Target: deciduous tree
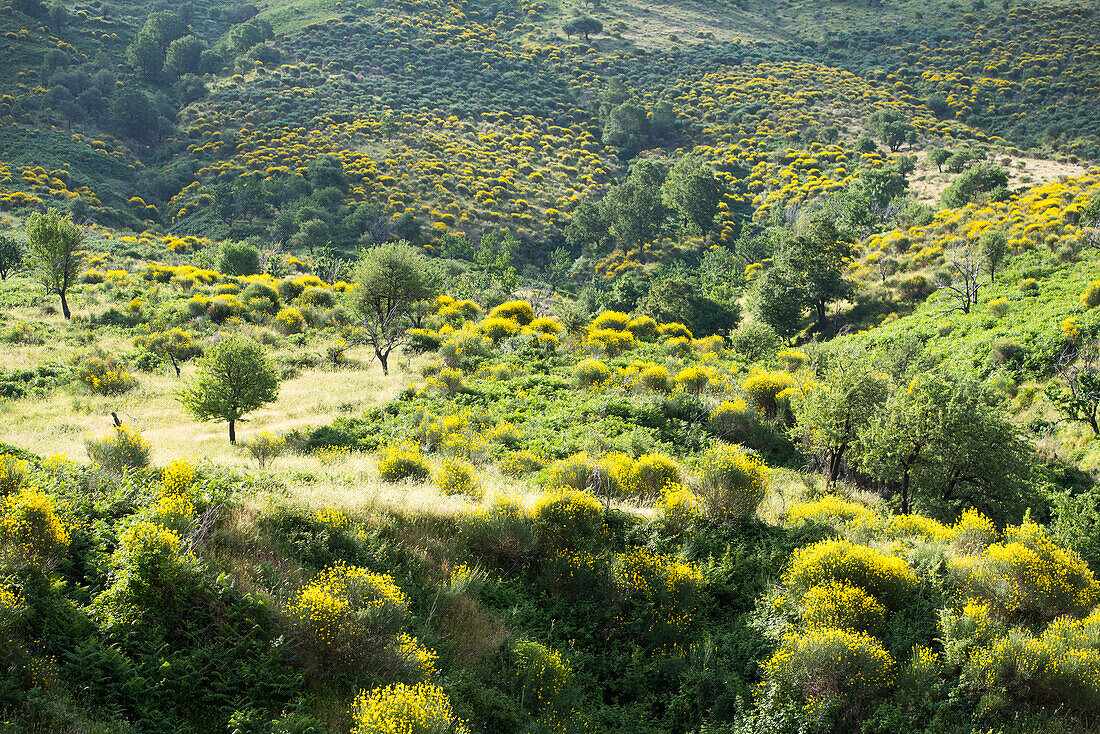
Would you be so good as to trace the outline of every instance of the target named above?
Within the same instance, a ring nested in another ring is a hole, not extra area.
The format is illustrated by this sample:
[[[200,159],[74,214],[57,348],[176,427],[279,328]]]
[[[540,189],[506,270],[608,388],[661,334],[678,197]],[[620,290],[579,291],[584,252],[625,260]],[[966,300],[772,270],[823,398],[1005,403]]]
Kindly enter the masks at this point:
[[[67,292],[77,278],[84,261],[84,231],[54,208],[44,213],[33,213],[26,223],[29,256],[35,271],[47,294],[54,294],[60,297],[64,318],[69,319],[71,315],[67,300]]]
[[[243,336],[231,335],[220,340],[198,360],[196,375],[175,394],[186,411],[196,419],[203,422],[221,420],[228,421],[230,443],[236,443],[235,425],[249,413],[276,399],[279,391],[279,378],[262,345]]]

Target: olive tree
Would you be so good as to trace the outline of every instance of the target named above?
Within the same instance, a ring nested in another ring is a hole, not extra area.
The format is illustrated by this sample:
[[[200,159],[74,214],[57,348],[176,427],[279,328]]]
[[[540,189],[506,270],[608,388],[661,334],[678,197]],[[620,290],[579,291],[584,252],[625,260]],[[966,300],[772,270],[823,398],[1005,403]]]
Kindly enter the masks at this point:
[[[220,340],[199,359],[195,376],[175,393],[185,410],[197,420],[205,422],[223,420],[228,422],[230,443],[236,443],[235,425],[249,413],[276,399],[279,389],[279,378],[262,345],[251,339],[237,335],[231,335]]]

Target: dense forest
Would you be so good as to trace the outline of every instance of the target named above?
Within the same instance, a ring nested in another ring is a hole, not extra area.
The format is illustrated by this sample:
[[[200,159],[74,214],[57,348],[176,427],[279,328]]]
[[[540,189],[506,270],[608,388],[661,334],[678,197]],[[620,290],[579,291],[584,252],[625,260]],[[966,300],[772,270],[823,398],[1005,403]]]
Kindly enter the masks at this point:
[[[1070,733],[1100,730],[1100,4],[1087,0],[704,0],[265,0],[261,2],[0,0],[0,731],[96,734],[553,734]]]

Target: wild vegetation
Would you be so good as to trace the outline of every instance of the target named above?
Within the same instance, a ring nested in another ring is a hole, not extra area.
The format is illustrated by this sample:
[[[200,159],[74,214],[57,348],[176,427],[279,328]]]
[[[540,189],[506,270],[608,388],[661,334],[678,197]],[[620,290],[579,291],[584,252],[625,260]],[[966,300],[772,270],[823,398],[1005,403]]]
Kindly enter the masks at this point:
[[[398,0],[246,4],[6,0],[0,7],[0,717],[0,732],[465,733],[1094,732],[1100,699],[1100,254],[1097,11],[1093,3],[803,2],[670,3]]]

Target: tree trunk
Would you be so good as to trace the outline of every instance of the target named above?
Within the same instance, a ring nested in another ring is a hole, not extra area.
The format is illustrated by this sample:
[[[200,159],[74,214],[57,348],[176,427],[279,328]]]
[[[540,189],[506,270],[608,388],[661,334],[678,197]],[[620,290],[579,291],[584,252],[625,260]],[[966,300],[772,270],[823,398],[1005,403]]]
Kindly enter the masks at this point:
[[[67,301],[66,294],[63,290],[60,294],[60,299],[61,301],[63,314],[65,319],[68,320],[71,318],[71,313]]]
[[[823,300],[819,300],[816,305],[816,311],[819,330],[824,331],[827,319],[826,312],[826,302]]]
[[[235,420],[231,419],[228,421],[229,425],[229,437],[231,445],[236,443],[235,428]]]
[[[389,352],[388,350],[384,352],[380,350],[376,350],[376,355],[382,367],[384,376],[388,376],[388,356]]]
[[[838,481],[843,454],[846,449],[842,448],[831,455],[829,465],[829,470],[828,485],[833,486]]]
[[[904,516],[910,514],[909,501],[909,492],[910,474],[908,469],[906,469],[903,474],[901,512]]]

